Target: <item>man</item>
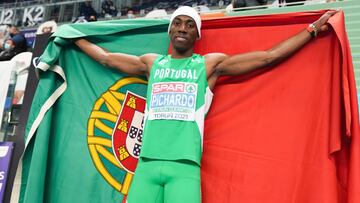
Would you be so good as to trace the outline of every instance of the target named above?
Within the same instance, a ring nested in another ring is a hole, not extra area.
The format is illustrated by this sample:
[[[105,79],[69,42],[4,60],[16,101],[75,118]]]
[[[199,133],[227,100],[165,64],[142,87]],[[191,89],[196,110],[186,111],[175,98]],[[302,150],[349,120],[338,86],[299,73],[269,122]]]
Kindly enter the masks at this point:
[[[326,22],[337,11],[329,11],[303,31],[267,51],[259,51],[231,56],[220,53],[212,53],[202,56],[193,53],[193,48],[196,41],[201,38],[201,18],[193,8],[184,6],[177,9],[171,17],[168,31],[172,45],[172,55],[145,54],[140,57],[121,53],[110,53],[84,39],[78,39],[75,43],[87,54],[102,64],[116,68],[123,72],[139,75],[146,75],[149,81],[148,86],[143,146],[141,150],[140,158],[128,197],[128,203],[145,203],[162,202],[181,203],[185,202],[196,203],[201,202],[200,187],[200,165],[202,149],[202,142],[204,119],[211,103],[213,90],[218,77],[224,75],[237,75],[245,73],[280,62],[299,49],[319,32],[327,30]]]
[[[21,34],[17,27],[13,25],[11,25],[9,29],[9,34],[11,38],[15,45],[14,49],[16,52],[17,53],[25,52],[27,49],[27,41],[23,34]]]

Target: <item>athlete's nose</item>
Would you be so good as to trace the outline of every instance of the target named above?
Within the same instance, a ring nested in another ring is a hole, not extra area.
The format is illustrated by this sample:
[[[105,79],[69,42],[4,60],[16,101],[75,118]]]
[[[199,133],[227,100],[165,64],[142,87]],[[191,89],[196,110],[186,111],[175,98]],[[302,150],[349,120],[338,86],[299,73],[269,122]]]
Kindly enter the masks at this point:
[[[181,25],[179,27],[178,31],[181,32],[186,32],[186,24],[185,23],[181,23]]]

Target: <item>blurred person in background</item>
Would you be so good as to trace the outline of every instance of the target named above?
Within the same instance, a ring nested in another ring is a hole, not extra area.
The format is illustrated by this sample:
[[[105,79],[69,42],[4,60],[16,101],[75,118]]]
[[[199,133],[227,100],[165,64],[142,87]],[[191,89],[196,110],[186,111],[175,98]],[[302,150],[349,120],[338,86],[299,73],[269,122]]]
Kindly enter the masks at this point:
[[[106,18],[109,17],[113,17],[117,16],[118,11],[117,10],[112,0],[104,0],[102,3],[102,7],[101,5],[102,11],[101,10],[102,15]]]
[[[233,8],[236,9],[234,8],[247,7],[251,7],[256,6],[267,5],[268,1],[269,0],[233,0],[232,3]]]
[[[7,39],[8,37],[8,25],[0,25],[0,50],[3,49],[3,45],[6,38]]]
[[[135,18],[135,16],[134,12],[130,7],[127,12],[127,17],[130,19]]]
[[[40,25],[37,30],[36,34],[55,33],[53,32],[55,32],[57,28],[57,24],[56,22],[52,20],[53,21],[47,21]]]
[[[27,51],[27,41],[23,34],[22,34],[16,26],[12,25],[11,25],[9,29],[9,35],[11,39],[14,43],[15,46],[14,49],[16,53],[20,53],[26,51]]]
[[[17,54],[15,50],[15,43],[12,39],[8,38],[10,39],[6,39],[3,44],[2,51],[0,53],[0,61],[7,61],[11,59]]]
[[[42,33],[52,33],[52,27],[43,27],[42,29]]]
[[[222,0],[220,0],[218,3],[219,9],[222,9],[224,5],[224,1]]]
[[[229,13],[232,12],[238,8],[252,7],[257,6],[267,5],[268,4],[268,0],[232,0],[230,4],[227,6],[225,10]],[[240,9],[243,10],[250,10],[248,9]],[[259,8],[263,8],[265,7],[261,7]],[[249,9],[253,9],[255,8],[251,8]]]
[[[80,10],[80,16],[83,16],[85,20],[89,22],[93,21],[97,21],[97,14],[95,10],[93,8],[90,1],[87,1],[82,4],[81,3]]]
[[[7,39],[5,39],[3,44],[2,45],[2,50],[0,53],[0,61],[4,61],[12,59],[15,55],[19,54],[19,53],[27,51],[27,41],[23,34],[21,34],[17,27],[13,25],[11,25],[8,30],[9,35]]]

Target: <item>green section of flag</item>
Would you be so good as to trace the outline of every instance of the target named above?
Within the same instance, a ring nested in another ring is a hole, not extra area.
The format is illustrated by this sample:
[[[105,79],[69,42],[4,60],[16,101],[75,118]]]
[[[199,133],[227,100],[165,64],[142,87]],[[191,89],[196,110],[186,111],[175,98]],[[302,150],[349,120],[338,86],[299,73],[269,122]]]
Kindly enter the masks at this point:
[[[27,139],[31,138],[26,148],[23,159],[23,169],[20,202],[49,202],[53,203],[78,202],[121,202],[124,196],[113,187],[96,166],[88,145],[89,120],[95,106],[95,102],[117,82],[130,76],[105,67],[90,58],[72,43],[71,38],[86,37],[90,41],[112,52],[119,52],[137,55],[148,53],[156,53],[163,54],[167,53],[169,42],[167,31],[168,20],[123,20],[69,25],[63,26],[50,40],[47,48],[41,58],[41,62],[48,64],[50,68],[45,71],[40,71],[40,81],[35,96],[29,117],[27,128]],[[67,85],[66,90],[47,111],[34,135],[28,135],[31,128],[40,116],[44,106],[59,88],[63,87],[65,82]],[[108,173],[112,177],[120,182],[125,179],[126,172],[118,168],[107,158],[99,153],[99,159]],[[128,90],[145,97],[146,91],[146,84],[128,84],[114,91],[124,95]],[[96,137],[105,140],[111,140],[111,135],[96,127],[94,133]],[[99,118],[100,122],[112,129],[115,122]],[[103,102],[98,111],[110,113],[109,107]],[[108,153],[112,154],[111,147],[102,146]],[[67,82],[59,73],[59,69],[63,71]]]

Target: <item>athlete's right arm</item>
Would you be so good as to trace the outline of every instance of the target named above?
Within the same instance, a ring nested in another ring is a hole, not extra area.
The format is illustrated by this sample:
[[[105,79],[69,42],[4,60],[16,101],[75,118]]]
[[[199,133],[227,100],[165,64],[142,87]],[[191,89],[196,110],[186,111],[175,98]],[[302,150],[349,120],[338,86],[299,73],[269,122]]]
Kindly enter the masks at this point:
[[[139,75],[148,75],[153,62],[157,56],[157,54],[147,54],[140,56],[131,55],[127,54],[119,53],[111,53],[104,49],[82,38],[80,38],[75,41],[76,45],[89,56],[103,65],[115,68],[125,73]]]

